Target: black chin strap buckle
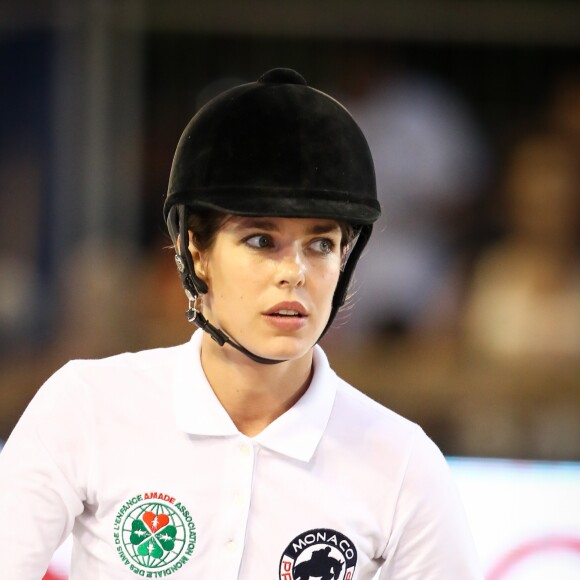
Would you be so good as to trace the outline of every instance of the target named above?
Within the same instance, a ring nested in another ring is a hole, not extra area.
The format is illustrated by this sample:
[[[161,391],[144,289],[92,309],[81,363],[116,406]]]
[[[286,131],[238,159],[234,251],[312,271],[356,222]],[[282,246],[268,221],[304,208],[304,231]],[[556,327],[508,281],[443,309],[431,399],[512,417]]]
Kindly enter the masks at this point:
[[[211,337],[219,346],[223,346],[226,342],[230,342],[226,334],[209,323],[205,316],[199,312],[198,312],[194,320],[195,324],[204,331],[208,333]]]
[[[186,291],[189,301],[189,307],[185,314],[188,321],[194,323],[199,328],[208,333],[215,342],[222,346],[228,341],[227,335],[209,323],[209,322],[201,312],[200,309],[200,299],[199,295],[193,296],[188,292]]]

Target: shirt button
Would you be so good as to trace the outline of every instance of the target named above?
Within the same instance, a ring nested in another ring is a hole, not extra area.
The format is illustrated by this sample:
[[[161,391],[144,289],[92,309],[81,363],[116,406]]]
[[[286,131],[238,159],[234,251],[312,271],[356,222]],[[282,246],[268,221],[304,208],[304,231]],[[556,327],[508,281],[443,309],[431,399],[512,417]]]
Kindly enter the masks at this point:
[[[233,496],[233,501],[234,505],[239,506],[242,504],[242,494],[239,492],[235,492]]]
[[[236,541],[234,540],[229,540],[226,545],[226,548],[231,552],[235,551],[237,547]]]
[[[240,451],[243,456],[247,457],[251,455],[252,453],[252,448],[250,444],[246,443],[245,443],[240,446]]]

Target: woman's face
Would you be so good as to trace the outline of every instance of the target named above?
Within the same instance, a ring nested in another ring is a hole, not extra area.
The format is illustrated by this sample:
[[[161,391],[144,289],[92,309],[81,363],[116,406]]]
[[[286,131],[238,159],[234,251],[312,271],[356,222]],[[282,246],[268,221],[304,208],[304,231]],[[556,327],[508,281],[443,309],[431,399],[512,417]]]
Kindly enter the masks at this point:
[[[322,219],[251,217],[230,216],[222,225],[211,248],[203,253],[191,247],[198,275],[208,283],[209,291],[203,298],[204,314],[210,322],[223,330],[253,353],[263,357],[275,359],[296,359],[306,354],[322,334],[330,315],[332,299],[339,276],[342,256],[340,227],[335,221]]]

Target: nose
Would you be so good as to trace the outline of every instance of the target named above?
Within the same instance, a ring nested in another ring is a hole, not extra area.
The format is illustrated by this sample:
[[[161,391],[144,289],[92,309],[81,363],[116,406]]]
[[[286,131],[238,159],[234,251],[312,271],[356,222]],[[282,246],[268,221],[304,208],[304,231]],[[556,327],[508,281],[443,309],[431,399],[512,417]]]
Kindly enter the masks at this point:
[[[277,271],[277,277],[276,281],[279,286],[289,286],[296,287],[304,285],[305,281],[305,263],[302,255],[299,250],[293,250],[282,257],[279,263]]]

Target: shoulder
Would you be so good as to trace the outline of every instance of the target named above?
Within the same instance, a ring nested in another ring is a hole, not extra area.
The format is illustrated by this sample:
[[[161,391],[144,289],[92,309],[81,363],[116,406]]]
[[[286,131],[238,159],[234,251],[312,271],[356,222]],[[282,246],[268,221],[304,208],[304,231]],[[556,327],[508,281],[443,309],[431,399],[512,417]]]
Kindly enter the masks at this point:
[[[71,361],[60,370],[65,374],[74,374],[88,379],[95,376],[111,374],[123,373],[142,374],[147,375],[152,372],[157,373],[172,367],[177,363],[186,345],[179,345],[170,347],[153,349],[134,352],[127,352],[100,359],[79,359]]]
[[[327,440],[332,441],[332,449],[341,455],[346,462],[363,470],[368,479],[385,484],[385,478],[402,486],[410,483],[409,478],[415,479],[415,466],[424,463],[431,466],[429,470],[445,470],[445,461],[440,451],[419,425],[377,402],[340,378],[336,377],[336,394],[333,408],[326,432]]]
[[[152,349],[134,352],[127,352],[100,359],[79,359],[73,360],[66,364],[63,368],[70,372],[77,372],[81,373],[99,371],[105,372],[108,371],[116,372],[114,371],[132,370],[136,372],[143,371],[148,371],[161,365],[171,365],[180,354],[186,345],[180,345],[169,347]]]
[[[397,436],[406,439],[412,439],[424,433],[417,424],[379,403],[352,385],[337,377],[337,386],[335,406],[336,412],[342,421],[347,421],[350,429],[362,430],[366,432],[372,431],[375,435],[382,434],[386,436]]]
[[[418,425],[379,403],[338,376],[331,367],[325,354],[321,348],[317,348],[315,352],[315,368],[318,368],[322,382],[335,393],[332,411],[328,427],[339,431],[351,441],[361,441],[372,440],[375,448],[377,443],[385,442],[394,445],[398,448],[410,446],[414,438],[424,436],[423,432]]]
[[[382,468],[388,462],[392,471],[396,471],[401,481],[412,487],[424,485],[431,478],[442,481],[444,486],[449,482],[450,472],[446,459],[437,445],[425,432],[421,426],[378,402],[333,373],[336,386],[336,397],[329,427],[342,442],[345,449],[350,449],[362,460],[379,464]]]
[[[156,386],[164,385],[169,388],[179,360],[184,356],[185,345],[171,347],[124,353],[100,359],[79,359],[70,361],[53,374],[44,384],[35,397],[39,402],[45,400],[49,401],[59,397],[70,404],[83,398],[107,400],[112,403],[127,396],[133,397]]]
[[[407,513],[414,510],[427,512],[438,509],[437,504],[444,506],[454,494],[451,473],[445,458],[438,447],[419,425],[380,404],[352,386],[337,377],[337,386],[334,406],[326,433],[334,455],[339,454],[345,464],[351,465],[363,475],[367,488],[379,498],[390,489],[389,499],[378,499],[379,505],[382,501],[389,505],[384,512],[394,514],[400,507]],[[425,521],[431,516],[427,515]]]
[[[59,455],[68,446],[80,446],[83,440],[86,448],[90,447],[89,441],[121,428],[129,430],[144,417],[171,418],[173,411],[173,388],[178,361],[187,354],[183,346],[121,354],[102,359],[70,361],[53,374],[40,388],[29,404],[20,421],[22,428],[38,432],[40,439],[59,450],[54,455]]]

